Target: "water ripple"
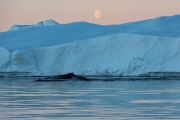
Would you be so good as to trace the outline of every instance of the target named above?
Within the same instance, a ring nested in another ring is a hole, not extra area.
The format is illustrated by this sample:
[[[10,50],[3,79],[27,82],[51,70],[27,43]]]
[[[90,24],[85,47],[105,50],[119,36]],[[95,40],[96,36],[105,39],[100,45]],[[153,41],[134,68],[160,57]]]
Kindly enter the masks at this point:
[[[82,82],[73,82],[73,81],[54,83],[42,83],[34,82],[34,78],[29,78],[27,81],[26,78],[7,78],[9,79],[3,78],[3,80],[0,80],[0,109],[0,119],[19,120],[60,120],[58,119],[67,120],[93,120],[91,119],[107,120],[111,119],[116,120],[162,120],[168,119],[176,120],[180,119],[180,93],[179,95],[180,89],[180,81],[157,81],[114,81],[108,82],[102,81]]]

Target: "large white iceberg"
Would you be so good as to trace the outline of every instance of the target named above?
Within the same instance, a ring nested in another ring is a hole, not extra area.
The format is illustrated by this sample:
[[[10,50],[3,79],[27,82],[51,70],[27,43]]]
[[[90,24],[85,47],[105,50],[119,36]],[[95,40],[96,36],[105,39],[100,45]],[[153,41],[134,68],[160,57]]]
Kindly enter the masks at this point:
[[[81,32],[77,35],[70,33],[65,34],[65,39],[61,39],[59,43],[55,45],[48,45],[49,40],[44,37],[45,41],[45,45],[41,43],[41,40],[37,39],[29,39],[29,44],[36,44],[37,47],[31,47],[31,45],[28,46],[28,40],[23,43],[22,45],[21,40],[18,48],[18,42],[13,45],[13,36],[7,39],[12,42],[12,43],[9,47],[6,43],[8,33],[1,33],[0,36],[1,38],[5,36],[0,42],[5,45],[0,47],[0,73],[5,74],[9,74],[31,76],[53,75],[66,73],[73,72],[80,75],[88,75],[131,76],[135,76],[145,74],[152,72],[180,72],[180,37],[179,31],[171,31],[172,33],[168,34],[168,30],[160,32],[159,30],[160,36],[156,35],[151,35],[152,31],[145,34],[146,31],[143,29],[142,34],[127,32],[117,32],[117,29],[112,30],[118,26],[102,26],[105,27],[110,27],[110,29],[102,29],[101,26],[92,24],[92,27],[88,22],[88,28],[90,25],[93,29],[98,28],[104,33],[96,35],[101,32],[96,30],[91,33],[83,34],[84,39],[79,39],[79,35],[80,35],[83,29],[84,28],[80,29]],[[129,24],[133,24],[132,27],[143,23],[144,26],[146,20],[141,22],[133,23],[127,23]],[[160,20],[169,19],[174,19],[174,15],[172,18],[170,16]],[[148,20],[149,24],[152,25],[154,21],[154,20]],[[81,23],[74,23],[73,26],[78,24],[85,25]],[[25,33],[26,38],[30,33]],[[167,36],[162,34],[165,32],[167,32]],[[69,42],[66,38],[72,38]],[[27,44],[26,49],[22,46]],[[15,33],[9,33],[16,35],[18,32]],[[72,30],[72,23],[71,28],[67,28]],[[95,35],[90,37],[91,34]],[[177,26],[177,20],[175,23]],[[126,23],[123,27],[126,25],[129,27]],[[21,37],[24,37],[22,33]],[[172,25],[173,23],[168,23]],[[66,36],[68,34],[71,36]],[[111,30],[111,32],[107,30]],[[55,33],[58,31],[54,31]]]

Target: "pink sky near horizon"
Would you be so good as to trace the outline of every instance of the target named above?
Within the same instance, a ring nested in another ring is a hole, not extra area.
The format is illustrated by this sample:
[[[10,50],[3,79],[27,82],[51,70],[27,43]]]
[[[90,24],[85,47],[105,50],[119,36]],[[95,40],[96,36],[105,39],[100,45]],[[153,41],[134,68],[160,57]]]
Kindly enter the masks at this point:
[[[22,25],[29,24],[35,24],[40,21],[51,19],[55,20],[59,23],[67,23],[81,21],[85,21],[98,24],[119,24],[129,22],[136,21],[153,18],[161,16],[169,16],[177,14],[180,14],[180,0],[0,0],[0,32],[7,31],[14,24],[18,24]],[[94,11],[98,9],[102,10],[101,11],[101,18],[98,19],[94,17]]]

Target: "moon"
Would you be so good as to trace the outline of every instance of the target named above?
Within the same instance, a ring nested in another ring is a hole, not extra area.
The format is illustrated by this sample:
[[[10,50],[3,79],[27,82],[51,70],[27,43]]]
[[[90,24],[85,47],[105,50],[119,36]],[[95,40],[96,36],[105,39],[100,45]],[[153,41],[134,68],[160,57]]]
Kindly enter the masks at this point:
[[[98,9],[94,12],[94,16],[97,18],[100,18],[101,17],[101,13],[100,9]]]

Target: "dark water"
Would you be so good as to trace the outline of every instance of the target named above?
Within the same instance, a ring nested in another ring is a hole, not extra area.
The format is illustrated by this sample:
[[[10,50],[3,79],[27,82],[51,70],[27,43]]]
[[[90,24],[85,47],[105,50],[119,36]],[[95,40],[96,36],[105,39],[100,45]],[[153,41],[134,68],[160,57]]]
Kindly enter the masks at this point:
[[[58,119],[66,120],[92,120],[96,119],[109,120],[111,119],[116,120],[171,120],[180,120],[180,81],[176,80],[151,80],[145,81],[141,80],[137,81],[111,81],[107,82],[103,81],[93,81],[89,82],[83,81],[49,82],[34,82],[35,78],[0,78],[0,120],[60,120]]]

